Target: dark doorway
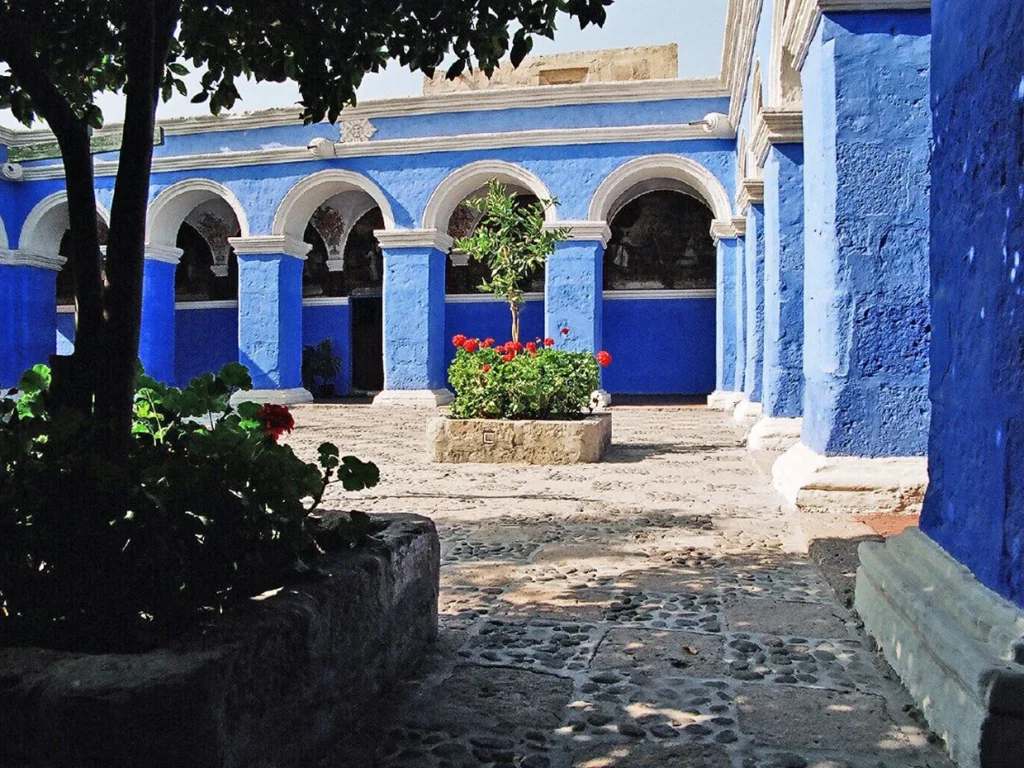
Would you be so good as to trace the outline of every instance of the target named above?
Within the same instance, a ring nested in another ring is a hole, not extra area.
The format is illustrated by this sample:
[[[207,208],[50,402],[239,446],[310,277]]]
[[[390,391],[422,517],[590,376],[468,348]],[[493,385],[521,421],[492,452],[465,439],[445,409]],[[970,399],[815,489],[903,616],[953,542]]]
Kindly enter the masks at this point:
[[[352,321],[352,384],[353,394],[364,392],[380,392],[384,385],[383,346],[383,327],[382,298],[378,296],[360,296],[354,295],[349,298]]]

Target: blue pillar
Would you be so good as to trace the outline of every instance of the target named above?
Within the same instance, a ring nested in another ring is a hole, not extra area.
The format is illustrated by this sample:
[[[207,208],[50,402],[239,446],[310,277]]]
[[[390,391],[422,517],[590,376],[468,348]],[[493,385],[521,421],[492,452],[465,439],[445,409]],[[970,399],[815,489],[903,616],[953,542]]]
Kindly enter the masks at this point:
[[[745,348],[746,360],[743,391],[750,402],[761,403],[763,396],[764,316],[764,275],[765,251],[764,228],[764,208],[761,203],[750,204],[747,216],[745,247],[746,344]]]
[[[779,144],[771,147],[764,167],[765,189],[765,218],[764,222],[765,262],[764,282],[765,294],[763,399],[765,415],[770,418],[797,418],[802,415],[803,399],[803,320],[804,237],[803,148],[801,144]]]
[[[303,263],[310,246],[285,236],[231,238],[238,262],[239,348],[239,362],[248,367],[253,380],[254,392],[242,395],[246,399],[280,403],[308,402],[311,394],[302,388],[301,373],[302,339],[302,279]]]
[[[175,382],[175,271],[182,252],[179,248],[152,246],[146,246],[143,279],[143,296],[139,355],[146,373],[159,381],[170,383]]]
[[[4,340],[0,353],[0,389],[15,387],[22,373],[35,364],[49,364],[49,357],[56,352],[56,275],[65,260],[58,256],[45,256],[18,251],[0,250],[0,337]]]
[[[595,352],[602,349],[603,289],[603,261],[605,247],[610,236],[609,228],[602,222],[558,222],[559,226],[570,228],[570,239],[557,245],[555,253],[547,260],[545,280],[545,335],[558,340],[560,348],[586,352]],[[561,328],[568,328],[570,332],[564,339],[560,332]],[[608,350],[614,356],[616,350]]]
[[[928,233],[930,132],[929,91],[930,24],[928,11],[826,13],[821,20],[802,70],[805,160],[805,312],[803,444],[819,455],[876,457],[919,456],[925,453],[929,416],[927,392],[929,319],[928,300]]]
[[[711,225],[716,244],[716,389],[708,398],[708,405],[711,409],[732,411],[742,399],[742,374],[743,362],[739,358],[739,337],[741,330],[738,306],[742,298],[739,292],[738,270],[744,259],[743,241],[734,221],[716,221]]]
[[[736,239],[736,253],[734,262],[735,270],[735,278],[734,282],[736,295],[735,304],[736,355],[735,375],[733,387],[737,392],[743,392],[745,387],[746,369],[747,312],[746,255],[746,239],[745,236]]]
[[[375,405],[437,406],[450,402],[453,396],[446,387],[445,346],[449,341],[445,336],[445,270],[446,256],[452,244],[451,238],[435,230],[383,230],[376,233],[384,254],[383,300],[384,348],[384,390],[374,400]]]

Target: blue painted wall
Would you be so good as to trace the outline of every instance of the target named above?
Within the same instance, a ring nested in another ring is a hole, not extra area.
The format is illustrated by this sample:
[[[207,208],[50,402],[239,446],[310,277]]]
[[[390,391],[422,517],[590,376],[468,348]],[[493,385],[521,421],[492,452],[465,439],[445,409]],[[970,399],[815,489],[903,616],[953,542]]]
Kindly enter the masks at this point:
[[[142,312],[140,334],[139,357],[147,373],[158,381],[173,383],[175,379],[175,294],[174,285],[176,265],[147,258],[144,263]]]
[[[716,390],[740,392],[741,388],[737,386],[737,288],[736,281],[737,260],[741,260],[742,240],[734,239],[720,239],[717,245],[716,278],[717,291],[716,312]]]
[[[383,294],[385,388],[391,390],[435,390],[444,388],[447,380],[445,360],[447,347],[445,308],[445,272],[446,254],[432,247],[385,248]]]
[[[60,355],[68,355],[72,354],[74,350],[75,328],[75,315],[70,312],[58,312],[56,322],[56,353]]]
[[[548,260],[545,273],[545,335],[560,340],[560,346],[576,351],[595,352],[603,348],[602,305],[603,265],[604,249],[600,242],[580,241],[567,241],[557,244],[555,252]],[[563,338],[561,329],[568,329],[569,333]]]
[[[484,302],[447,302],[445,306],[445,369],[454,359],[456,350],[451,343],[451,338],[458,334],[480,339],[493,338],[496,344],[502,344],[511,339],[511,322],[509,309],[505,303],[500,301],[488,301]],[[531,300],[526,302],[520,314],[520,338],[523,343],[544,337],[544,305],[542,300]]]
[[[603,304],[604,347],[613,357],[613,363],[603,370],[603,387],[613,394],[707,394],[715,389],[715,298],[696,299],[623,299],[605,300]]]
[[[303,346],[318,344],[327,338],[331,338],[334,354],[341,359],[341,370],[334,382],[336,396],[348,395],[351,389],[352,361],[352,338],[351,313],[349,305],[344,305],[312,306],[303,306]]]
[[[933,5],[935,28],[932,81],[934,123],[933,192],[931,202],[932,365],[931,370],[932,423],[929,450],[930,483],[920,528],[973,571],[982,583],[1024,608],[1024,263],[1024,160],[1024,51],[1018,37],[1024,25],[1024,6],[1018,3],[979,3],[947,0]]]
[[[239,255],[239,311],[238,360],[248,367],[253,380],[254,389],[289,389],[301,387],[302,318],[302,260],[288,255]]]
[[[746,303],[746,338],[745,351],[746,357],[744,385],[743,391],[751,402],[761,402],[763,395],[763,381],[765,297],[764,272],[765,266],[764,211],[763,205],[751,205],[747,215],[745,243],[745,286],[744,295]]]
[[[23,372],[37,363],[48,363],[50,355],[56,351],[56,271],[26,266],[0,265],[0,339],[4,340],[0,359],[0,388],[4,389],[16,386]]]
[[[202,309],[177,309],[175,313],[175,386],[183,387],[194,377],[207,372],[216,372],[227,363],[238,362],[238,311],[236,307]]]
[[[930,115],[928,108],[930,32],[928,11],[825,14],[803,69],[805,165],[805,234],[808,257],[805,266],[805,384],[803,442],[821,454],[874,456],[921,455],[925,452],[929,419],[928,381],[928,246]]]
[[[765,190],[765,321],[763,402],[766,416],[776,418],[794,418],[802,415],[803,397],[803,286],[804,246],[803,146],[798,144],[772,146],[764,168]]]

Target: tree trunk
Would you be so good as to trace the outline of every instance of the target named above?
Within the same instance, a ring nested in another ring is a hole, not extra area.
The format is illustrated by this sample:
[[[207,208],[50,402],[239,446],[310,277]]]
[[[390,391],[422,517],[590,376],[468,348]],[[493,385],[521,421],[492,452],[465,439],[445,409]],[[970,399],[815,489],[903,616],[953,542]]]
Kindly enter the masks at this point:
[[[512,337],[512,341],[517,342],[519,341],[520,329],[520,307],[518,302],[514,300],[510,302],[510,308],[512,320],[512,325],[511,329]]]

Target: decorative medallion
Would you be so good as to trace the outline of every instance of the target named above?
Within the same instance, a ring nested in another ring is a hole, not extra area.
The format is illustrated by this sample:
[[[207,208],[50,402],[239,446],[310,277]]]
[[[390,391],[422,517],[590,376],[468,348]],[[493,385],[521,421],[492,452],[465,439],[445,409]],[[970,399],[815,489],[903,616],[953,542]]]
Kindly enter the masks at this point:
[[[343,121],[341,125],[341,139],[342,143],[360,143],[369,142],[371,138],[377,131],[376,127],[366,117],[362,119]]]

